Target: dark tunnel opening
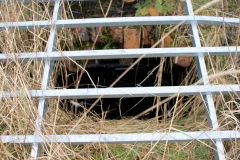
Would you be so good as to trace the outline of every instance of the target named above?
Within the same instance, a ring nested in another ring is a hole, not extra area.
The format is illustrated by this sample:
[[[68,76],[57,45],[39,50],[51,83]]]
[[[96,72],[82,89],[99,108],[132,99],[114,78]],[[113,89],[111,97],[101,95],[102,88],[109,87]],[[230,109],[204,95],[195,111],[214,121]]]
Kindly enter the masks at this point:
[[[78,71],[67,68],[67,69],[62,68],[63,71],[58,75],[57,82],[57,87],[63,87],[71,89],[78,87],[76,88],[94,88],[94,85],[98,88],[105,88],[110,86],[130,65],[127,61],[124,65],[122,60],[90,60],[86,68],[88,74],[84,73],[81,77],[80,84],[77,79],[81,74],[80,68]],[[103,98],[100,102],[96,104],[91,112],[99,116],[99,117],[104,116],[105,119],[120,119],[124,117],[131,117],[136,116],[143,112],[150,107],[157,104],[156,97],[123,98]],[[119,80],[114,87],[148,87],[157,86],[157,77],[159,70],[160,58],[146,58],[142,60],[127,73],[123,78]],[[171,58],[166,58],[164,65],[164,71],[162,74],[161,86],[176,86],[180,85],[188,73],[190,67],[182,67],[178,65],[171,63]],[[76,100],[65,100],[61,101],[61,105],[63,109],[76,115],[77,115],[90,107],[94,103],[96,99],[80,99]],[[156,109],[153,110],[139,117],[141,119],[147,119],[152,118],[156,116]],[[170,117],[170,111],[176,102],[176,99],[171,99],[167,104],[167,112]],[[159,119],[161,119],[164,110],[158,110]],[[161,97],[162,101],[165,97]],[[89,75],[92,79],[90,81]],[[65,75],[67,70],[67,76]],[[94,82],[93,86],[92,82]]]

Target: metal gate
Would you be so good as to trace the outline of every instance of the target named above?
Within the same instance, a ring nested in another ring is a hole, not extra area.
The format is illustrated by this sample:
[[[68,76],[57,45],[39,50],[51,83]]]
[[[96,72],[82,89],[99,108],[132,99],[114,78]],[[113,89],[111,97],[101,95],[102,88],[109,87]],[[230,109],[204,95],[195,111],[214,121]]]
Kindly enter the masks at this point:
[[[51,20],[37,21],[11,22],[0,22],[0,30],[19,28],[24,30],[36,27],[39,28],[45,27],[50,29],[50,35],[48,40],[46,52],[9,54],[4,53],[0,54],[0,60],[5,61],[16,58],[26,61],[30,59],[44,60],[45,63],[41,90],[29,90],[29,94],[33,98],[38,98],[38,117],[36,120],[36,129],[34,135],[1,135],[0,140],[4,143],[25,144],[32,145],[31,157],[36,158],[41,155],[41,145],[49,142],[71,144],[88,144],[92,143],[109,144],[140,143],[165,142],[201,141],[214,141],[218,159],[226,159],[224,151],[223,141],[234,139],[240,139],[240,130],[228,130],[218,131],[219,126],[217,120],[216,111],[212,95],[215,94],[240,94],[240,88],[238,84],[224,85],[213,85],[209,84],[208,75],[204,58],[206,56],[239,55],[240,51],[240,46],[220,47],[202,47],[200,41],[197,24],[239,26],[239,19],[235,18],[202,16],[195,16],[192,5],[191,0],[185,0],[187,16],[168,16],[146,17],[130,17],[104,18],[64,20],[59,19],[59,12],[61,8],[62,0],[40,0],[46,2],[52,1],[55,3],[52,18]],[[203,95],[207,110],[206,112],[211,130],[207,131],[183,132],[138,133],[118,134],[101,134],[67,135],[44,135],[42,124],[42,120],[47,109],[47,99],[56,98],[66,99],[77,98],[106,98],[137,97],[172,96],[174,95]],[[60,89],[56,90],[47,88],[53,68],[54,61],[70,58],[74,60],[97,59],[137,58],[139,59],[151,57],[174,57],[176,56],[194,56],[197,60],[199,76],[204,82],[200,85],[180,86],[146,87],[106,88],[88,89]],[[182,23],[191,26],[193,47],[171,48],[123,49],[108,50],[70,51],[57,51],[55,47],[55,43],[57,31],[62,28],[109,26],[148,25],[174,25],[180,26]],[[15,95],[9,91],[0,91],[0,99],[7,97],[12,97],[22,95],[19,90]],[[29,3],[33,0],[25,0],[24,3]],[[74,1],[82,1],[80,0],[71,0]]]

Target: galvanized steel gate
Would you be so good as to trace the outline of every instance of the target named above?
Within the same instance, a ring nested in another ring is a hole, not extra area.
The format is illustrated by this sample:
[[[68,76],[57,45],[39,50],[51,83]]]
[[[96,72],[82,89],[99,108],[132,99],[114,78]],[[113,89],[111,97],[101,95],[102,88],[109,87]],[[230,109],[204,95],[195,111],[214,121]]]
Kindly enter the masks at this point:
[[[130,17],[86,19],[63,20],[59,19],[59,12],[61,8],[61,4],[62,0],[40,0],[47,3],[51,1],[55,2],[52,20],[38,21],[12,22],[0,23],[0,30],[15,28],[28,29],[36,27],[43,28],[41,27],[50,28],[50,34],[46,52],[11,54],[0,54],[0,60],[5,61],[9,59],[16,58],[21,59],[26,61],[30,59],[44,60],[45,63],[41,90],[29,90],[31,97],[39,99],[38,108],[38,117],[36,120],[36,129],[34,135],[1,135],[1,141],[4,143],[25,144],[32,145],[31,157],[35,158],[41,155],[41,145],[50,142],[70,144],[78,144],[101,143],[112,144],[135,143],[140,143],[163,142],[167,141],[172,142],[177,142],[198,140],[203,141],[213,141],[216,148],[216,154],[218,159],[226,159],[224,151],[223,140],[240,139],[240,130],[233,131],[229,130],[222,131],[218,131],[219,126],[218,124],[216,112],[212,95],[215,94],[240,94],[240,88],[238,84],[226,85],[213,85],[209,84],[207,71],[204,56],[221,55],[235,55],[240,53],[240,47],[231,46],[229,47],[201,47],[197,25],[202,24],[239,26],[239,19],[235,18],[200,16],[195,16],[193,10],[191,0],[186,0],[186,6],[187,16],[170,16],[148,17]],[[183,95],[203,95],[205,100],[206,108],[206,112],[209,124],[212,129],[208,131],[184,132],[137,133],[119,134],[101,134],[67,135],[44,135],[42,124],[42,120],[45,116],[45,112],[47,109],[47,99],[52,98],[70,99],[71,98],[97,98],[103,95],[103,98],[124,97],[143,97],[166,96],[171,96],[175,94]],[[48,90],[47,88],[51,74],[53,70],[53,65],[55,60],[67,59],[70,58],[74,60],[95,59],[141,58],[154,57],[172,57],[175,56],[195,56],[198,64],[199,77],[203,78],[203,84],[199,85],[183,86],[147,87],[139,87],[92,89],[74,89]],[[191,27],[193,47],[171,48],[128,49],[104,50],[78,51],[64,51],[62,52],[56,51],[55,43],[57,32],[60,28],[88,27],[105,26],[151,25],[164,25],[173,25],[187,24]],[[8,91],[2,91],[0,95],[0,99],[7,97],[13,97],[14,95]],[[25,0],[24,3],[28,3],[33,0]],[[21,95],[19,90],[15,96]],[[85,1],[83,0],[68,0],[71,1]],[[1,3],[5,0],[0,0]]]

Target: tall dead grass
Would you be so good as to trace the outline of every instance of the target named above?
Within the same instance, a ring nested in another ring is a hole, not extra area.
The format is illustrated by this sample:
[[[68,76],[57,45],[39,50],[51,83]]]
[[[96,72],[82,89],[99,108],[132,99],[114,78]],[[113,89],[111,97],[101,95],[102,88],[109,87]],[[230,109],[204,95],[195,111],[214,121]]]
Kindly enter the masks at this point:
[[[35,129],[35,121],[37,114],[38,100],[30,98],[26,91],[33,89],[40,89],[42,76],[44,65],[43,61],[30,60],[26,62],[19,61],[17,58],[0,63],[0,91],[7,90],[14,92],[20,90],[22,94],[19,98],[5,99],[0,100],[0,135],[18,135],[33,134]],[[164,144],[160,143],[144,144],[98,145],[96,144],[75,146],[55,143],[48,144],[44,144],[43,148],[44,152],[43,159],[214,159],[214,148],[211,142],[187,142],[185,143],[178,143]],[[91,134],[102,133],[159,132],[178,131],[202,131],[210,129],[207,123],[207,118],[202,96],[191,96],[185,103],[180,96],[173,109],[175,114],[172,118],[166,118],[160,122],[155,119],[143,120],[125,118],[121,120],[105,120],[104,117],[100,118],[92,117],[88,116],[82,120],[80,124],[76,126],[72,134],[93,133]],[[0,31],[0,52],[9,54],[13,53],[45,51],[49,34],[49,30],[43,28],[24,31],[16,28],[12,30],[8,29]],[[47,20],[51,18],[53,6],[53,3],[37,3],[33,2],[29,4],[21,3],[10,0],[9,3],[2,3],[0,6],[0,22],[36,20]],[[231,71],[240,71],[239,57],[208,56],[206,60],[210,77],[211,84],[239,84],[239,73]],[[68,134],[80,118],[60,109],[58,99],[49,100],[48,110],[46,114],[46,119],[43,123],[46,134]],[[220,126],[220,130],[226,129],[239,130],[240,108],[240,99],[239,95],[219,95],[214,97],[219,122]],[[203,46],[239,45],[239,29],[228,27],[204,26],[199,26]],[[3,159],[28,159],[30,155],[31,146],[7,144],[0,143],[0,157]],[[239,8],[233,8],[228,0],[224,0],[216,5],[206,9],[198,14],[219,16],[224,15],[236,17],[239,15]],[[68,49],[70,50],[74,49],[73,41],[74,41],[73,31],[69,29],[63,29],[58,36],[58,50]],[[230,141],[224,143],[225,148],[228,159],[239,159],[240,148],[239,141]],[[184,35],[180,31],[176,31],[174,46],[189,43],[189,37],[184,39]],[[193,84],[192,77],[197,75],[195,61],[188,76],[183,80],[183,85]],[[72,15],[70,10],[71,3],[66,2],[62,11],[62,19]],[[202,4],[199,0],[193,0],[195,8],[199,8]],[[53,74],[50,88],[54,88],[56,75]],[[56,62],[55,73],[59,72],[59,66]],[[185,111],[189,111],[191,107],[191,112],[184,116]],[[189,34],[187,28],[185,33]]]

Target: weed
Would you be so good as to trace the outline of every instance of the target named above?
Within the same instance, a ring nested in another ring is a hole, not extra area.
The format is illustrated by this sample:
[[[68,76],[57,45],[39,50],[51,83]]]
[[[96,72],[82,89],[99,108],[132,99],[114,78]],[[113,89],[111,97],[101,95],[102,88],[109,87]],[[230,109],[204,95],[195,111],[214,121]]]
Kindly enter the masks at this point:
[[[149,8],[155,8],[158,12],[160,14],[164,14],[164,13],[173,11],[173,9],[174,3],[172,1],[166,0],[154,0],[156,1],[148,0],[144,0],[146,1],[142,4],[138,3],[136,3],[134,7],[137,9],[136,14],[134,15],[139,16],[145,16],[149,14]]]

